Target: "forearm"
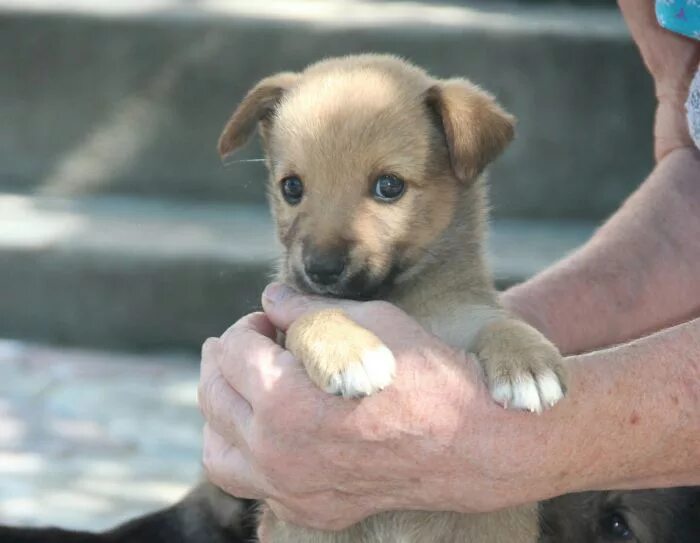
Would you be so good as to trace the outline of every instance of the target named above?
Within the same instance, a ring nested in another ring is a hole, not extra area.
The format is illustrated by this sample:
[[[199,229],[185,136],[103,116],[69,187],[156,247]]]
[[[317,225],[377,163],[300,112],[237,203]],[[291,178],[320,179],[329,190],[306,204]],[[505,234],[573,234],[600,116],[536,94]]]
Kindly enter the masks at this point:
[[[519,489],[527,489],[522,501],[536,500],[571,492],[602,489],[622,489],[700,485],[700,318],[623,346],[571,358],[572,377],[568,399],[538,418],[501,411],[497,422],[509,441],[508,451],[521,451],[521,460],[510,467],[520,473],[512,476]]]
[[[700,151],[685,148],[674,151],[661,161],[646,181],[608,222],[597,231],[591,240],[573,254],[525,283],[511,289],[502,295],[504,305],[538,327],[565,353],[582,352],[622,342],[700,315],[700,183]]]

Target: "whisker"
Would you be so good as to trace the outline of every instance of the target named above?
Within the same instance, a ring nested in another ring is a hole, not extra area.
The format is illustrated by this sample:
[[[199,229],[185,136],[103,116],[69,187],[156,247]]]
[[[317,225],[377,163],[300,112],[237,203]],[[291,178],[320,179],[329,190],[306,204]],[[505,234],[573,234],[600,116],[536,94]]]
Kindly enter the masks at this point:
[[[263,158],[255,158],[253,159],[242,159],[234,160],[224,159],[223,162],[223,166],[226,168],[239,163],[245,163],[264,162],[267,160]]]

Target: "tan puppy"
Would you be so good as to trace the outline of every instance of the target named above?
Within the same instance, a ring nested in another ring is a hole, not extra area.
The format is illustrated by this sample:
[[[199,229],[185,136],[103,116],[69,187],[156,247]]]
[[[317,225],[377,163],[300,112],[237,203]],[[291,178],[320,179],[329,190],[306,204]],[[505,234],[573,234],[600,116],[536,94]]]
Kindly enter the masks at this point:
[[[269,196],[283,250],[278,278],[306,292],[356,299],[385,299],[401,307],[447,343],[477,354],[494,400],[508,407],[538,412],[558,402],[565,392],[565,373],[559,353],[540,333],[501,309],[483,254],[486,202],[482,171],[512,140],[514,120],[489,95],[464,79],[436,80],[418,68],[392,56],[364,55],[322,61],[299,73],[282,73],[263,80],[250,91],[226,126],[219,142],[219,152],[226,156],[244,144],[259,125],[270,171]],[[408,512],[379,514],[341,533],[325,533],[294,527],[265,514],[261,531],[265,541],[290,542],[535,542],[538,532],[536,505],[485,515]],[[305,366],[311,379],[324,390],[350,398],[372,394],[391,384],[395,369],[394,357],[378,338],[352,321],[340,311],[322,311],[299,320],[287,331],[286,346]]]

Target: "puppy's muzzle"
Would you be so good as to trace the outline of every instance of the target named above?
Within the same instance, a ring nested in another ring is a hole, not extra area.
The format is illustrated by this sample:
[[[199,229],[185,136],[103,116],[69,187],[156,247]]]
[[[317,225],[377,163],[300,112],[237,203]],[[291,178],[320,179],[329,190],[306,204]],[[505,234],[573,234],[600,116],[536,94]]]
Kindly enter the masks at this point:
[[[305,273],[309,280],[318,285],[325,286],[329,286],[337,284],[345,270],[348,259],[347,249],[343,247],[324,248],[322,249],[308,246],[304,248],[303,258]]]

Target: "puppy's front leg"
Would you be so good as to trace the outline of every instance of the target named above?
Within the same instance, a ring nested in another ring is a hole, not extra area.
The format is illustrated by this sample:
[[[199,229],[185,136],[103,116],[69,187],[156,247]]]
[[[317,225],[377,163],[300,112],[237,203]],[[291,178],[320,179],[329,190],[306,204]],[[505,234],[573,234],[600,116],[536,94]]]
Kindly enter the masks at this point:
[[[296,320],[287,331],[286,340],[286,347],[299,360],[303,363],[311,380],[322,389],[327,392],[349,398],[367,396],[386,387],[392,382],[395,371],[395,361],[392,353],[375,335],[350,319],[344,312],[334,309],[327,309],[306,315]]]
[[[498,403],[511,408],[540,412],[554,405],[566,394],[566,369],[559,351],[539,332],[520,320],[507,317],[485,325],[478,333],[473,350],[484,369],[492,396]]]

